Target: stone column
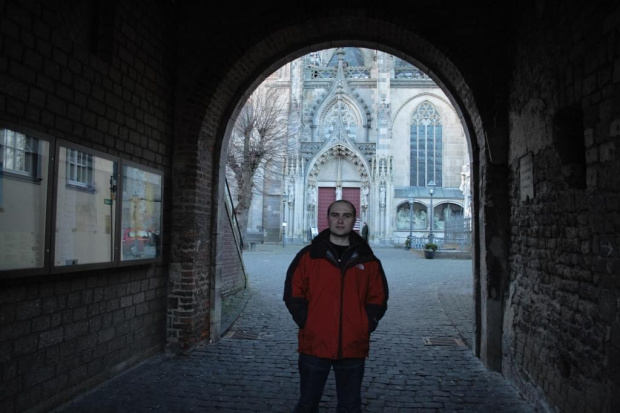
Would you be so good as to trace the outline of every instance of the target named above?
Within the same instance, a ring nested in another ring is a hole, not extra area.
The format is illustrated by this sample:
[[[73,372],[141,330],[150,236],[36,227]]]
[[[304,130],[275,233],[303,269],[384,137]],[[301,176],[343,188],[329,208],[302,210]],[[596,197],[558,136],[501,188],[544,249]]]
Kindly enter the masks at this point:
[[[502,355],[502,330],[504,303],[510,278],[508,259],[510,240],[510,206],[508,188],[508,165],[495,165],[488,162],[480,168],[480,179],[475,179],[478,184],[473,197],[477,198],[478,213],[474,214],[473,237],[479,248],[476,249],[477,255],[474,259],[474,297],[477,328],[474,334],[474,351],[488,368],[495,371],[501,371]]]

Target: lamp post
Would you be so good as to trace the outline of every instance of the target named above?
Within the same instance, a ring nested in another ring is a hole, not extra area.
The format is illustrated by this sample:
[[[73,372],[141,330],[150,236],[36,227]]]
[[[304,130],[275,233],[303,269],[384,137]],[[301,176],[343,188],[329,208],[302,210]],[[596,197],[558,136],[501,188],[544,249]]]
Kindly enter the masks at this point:
[[[288,195],[285,191],[282,196],[283,203],[283,207],[282,212],[283,210],[282,221],[282,247],[284,248],[285,244],[286,230],[287,225],[286,218],[286,207],[288,196]]]
[[[430,224],[429,241],[430,243],[434,243],[433,227],[434,223],[433,221],[434,217],[433,204],[433,197],[435,184],[434,181],[430,181],[427,185],[429,188],[428,192],[430,196]]]
[[[414,203],[413,193],[410,193],[409,196],[410,222],[410,227],[408,247],[407,249],[411,249],[412,240],[413,240],[412,236],[413,222],[413,201]]]

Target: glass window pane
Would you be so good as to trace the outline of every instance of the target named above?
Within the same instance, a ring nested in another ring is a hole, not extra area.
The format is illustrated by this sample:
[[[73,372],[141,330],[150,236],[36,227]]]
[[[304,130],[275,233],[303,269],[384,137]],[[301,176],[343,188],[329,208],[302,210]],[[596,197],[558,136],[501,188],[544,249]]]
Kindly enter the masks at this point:
[[[16,151],[16,157],[15,161],[16,161],[15,169],[18,171],[25,171],[25,153],[22,151]]]
[[[79,187],[84,189],[93,191],[95,187],[92,178],[92,155],[85,152],[72,149],[66,149],[66,163],[68,171],[67,178],[67,183],[75,187]]]
[[[16,137],[16,148],[21,150],[22,151],[26,149],[26,139],[25,135],[21,134],[17,134]]]
[[[6,132],[6,140],[5,144],[9,147],[14,147],[14,132],[9,130],[5,130]]]
[[[92,170],[93,176],[93,183],[89,190],[81,190],[71,185],[67,185],[68,180],[67,173],[74,173],[74,165],[65,166],[69,161],[68,156],[74,159],[77,151],[60,148],[59,157],[57,200],[57,211],[55,223],[55,239],[54,266],[60,266],[114,262],[114,249],[113,242],[114,238],[115,202],[110,190],[110,178],[115,175],[117,169],[116,162],[97,156],[93,156]]]
[[[34,268],[40,268],[44,266],[46,217],[48,180],[49,156],[50,145],[48,141],[39,140],[37,147],[37,156],[32,156],[32,162],[37,162],[36,168],[40,175],[31,179],[16,179],[15,174],[11,175],[15,170],[15,149],[4,147],[4,161],[0,166],[0,270],[8,270]],[[0,133],[6,137],[14,135],[4,128]],[[13,140],[7,139],[5,143]]]
[[[161,174],[149,172],[140,168],[129,166],[123,166],[123,175],[122,211],[121,226],[121,261],[144,259],[153,259],[160,256],[161,244],[162,184],[162,178]]]
[[[15,169],[14,158],[14,149],[9,147],[5,147],[7,148],[4,148],[4,166],[3,164],[4,169],[12,170]]]

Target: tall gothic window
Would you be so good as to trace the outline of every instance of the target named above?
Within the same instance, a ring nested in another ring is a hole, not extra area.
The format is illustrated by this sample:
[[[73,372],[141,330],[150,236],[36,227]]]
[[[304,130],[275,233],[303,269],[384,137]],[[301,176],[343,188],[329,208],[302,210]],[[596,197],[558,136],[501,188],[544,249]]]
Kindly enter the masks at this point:
[[[438,187],[442,186],[442,157],[443,153],[442,140],[442,128],[441,119],[435,107],[429,102],[425,101],[416,108],[412,118],[410,137],[410,186],[425,186],[432,180]]]

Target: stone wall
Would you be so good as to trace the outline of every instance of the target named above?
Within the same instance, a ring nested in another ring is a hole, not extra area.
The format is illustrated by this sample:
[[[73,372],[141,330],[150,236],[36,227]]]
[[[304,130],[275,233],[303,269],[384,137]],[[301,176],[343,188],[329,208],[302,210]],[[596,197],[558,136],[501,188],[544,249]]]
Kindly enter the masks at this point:
[[[620,227],[620,159],[616,154],[620,121],[620,47],[618,25],[620,10],[605,6],[606,2],[586,7],[568,7],[562,2],[550,2],[531,10],[517,35],[519,46],[511,96],[511,224],[512,230],[510,260],[511,283],[504,326],[503,371],[542,410],[556,410],[566,412],[610,412],[620,410],[620,376],[617,371],[620,360],[620,256],[618,252]],[[531,154],[533,175],[526,172],[526,154]],[[533,183],[533,197],[522,197],[529,183]]]

